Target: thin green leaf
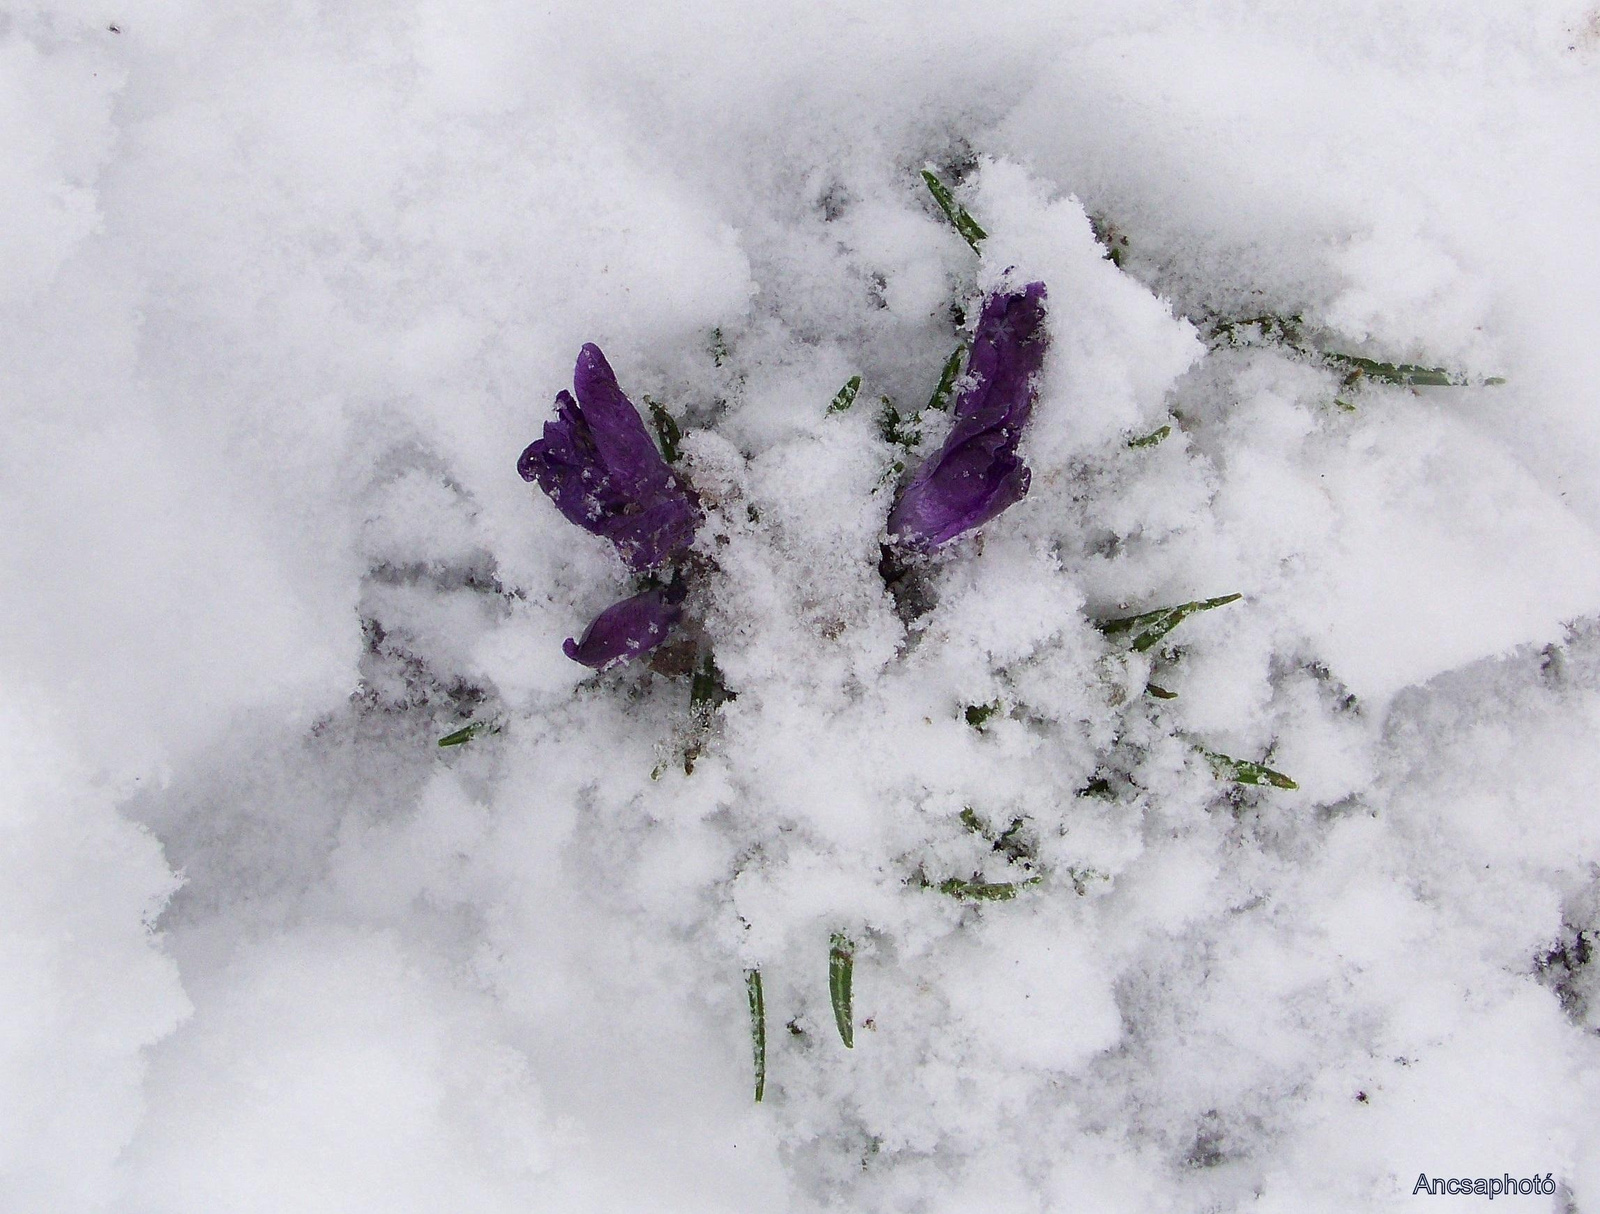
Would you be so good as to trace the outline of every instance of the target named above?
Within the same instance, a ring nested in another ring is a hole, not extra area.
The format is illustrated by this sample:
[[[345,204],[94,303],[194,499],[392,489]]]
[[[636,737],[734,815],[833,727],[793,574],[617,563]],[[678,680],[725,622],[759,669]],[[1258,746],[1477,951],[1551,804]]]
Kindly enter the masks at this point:
[[[1170,700],[1178,698],[1178,693],[1166,689],[1150,682],[1146,688],[1147,693],[1158,699],[1165,700]]]
[[[1127,446],[1134,449],[1152,447],[1158,444],[1170,435],[1172,427],[1169,423],[1149,434],[1128,441]]]
[[[495,723],[490,721],[476,721],[439,739],[437,745],[441,747],[451,747],[463,745],[485,732],[492,731],[495,727]]]
[[[844,412],[851,408],[859,391],[863,377],[855,375],[849,379],[832,400],[826,411],[830,415]]]
[[[1100,624],[1101,631],[1108,636],[1131,632],[1136,634],[1131,646],[1136,652],[1148,651],[1190,615],[1214,609],[1238,601],[1243,595],[1236,593],[1230,595],[1204,600],[1194,601],[1133,616],[1105,621]]]
[[[751,1034],[754,1069],[754,1101],[758,1103],[763,1100],[766,1071],[766,1029],[762,978],[759,969],[746,970],[747,995],[751,1022]]]
[[[720,327],[711,329],[708,345],[708,349],[714,361],[714,365],[720,367],[724,365],[730,356],[729,350]]]
[[[1346,385],[1354,385],[1365,379],[1406,386],[1493,386],[1505,383],[1504,377],[1490,376],[1475,380],[1463,373],[1437,367],[1379,361],[1341,352],[1317,349],[1302,333],[1303,318],[1298,315],[1282,316],[1268,314],[1219,322],[1212,329],[1213,344],[1243,346],[1278,344],[1346,372]]]
[[[955,382],[960,376],[963,360],[966,354],[966,348],[964,344],[957,347],[945,362],[938,382],[926,408],[939,411],[948,411]]]
[[[663,405],[645,396],[663,456],[669,464],[678,462],[681,452],[682,431]]]
[[[979,243],[987,238],[987,233],[955,199],[950,191],[931,170],[924,169],[921,174],[936,203],[969,246],[975,253],[979,251]]]
[[[1217,752],[1201,750],[1220,778],[1229,779],[1236,783],[1248,785],[1266,785],[1287,790],[1296,790],[1299,786],[1292,778],[1265,765],[1246,760],[1237,759]]]
[[[942,894],[963,900],[986,901],[1007,901],[1015,898],[1019,891],[1042,881],[1042,877],[1036,876],[1023,881],[1011,883],[995,883],[975,881],[965,881],[958,878],[950,878],[938,884],[936,888]]]
[[[853,1023],[852,990],[854,945],[843,933],[835,933],[831,936],[828,971],[830,999],[838,1032],[845,1048],[853,1048]]]
[[[1381,382],[1411,386],[1464,386],[1471,382],[1465,375],[1450,372],[1442,368],[1431,368],[1414,364],[1382,362],[1337,352],[1323,352],[1322,357],[1331,364],[1347,370],[1346,383],[1353,383],[1365,378]]]

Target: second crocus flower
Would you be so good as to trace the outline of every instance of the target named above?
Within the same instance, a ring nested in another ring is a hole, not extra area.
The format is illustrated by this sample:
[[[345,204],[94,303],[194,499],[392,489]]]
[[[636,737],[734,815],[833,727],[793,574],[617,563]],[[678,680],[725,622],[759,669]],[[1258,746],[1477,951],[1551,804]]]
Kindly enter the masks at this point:
[[[995,293],[985,301],[974,335],[964,387],[954,404],[955,422],[941,449],[922,464],[903,490],[888,519],[890,537],[903,548],[928,551],[981,526],[1026,495],[1032,475],[1017,451],[1036,396],[1036,382],[1048,345],[1045,316],[1046,287],[1034,281],[1020,291]]]

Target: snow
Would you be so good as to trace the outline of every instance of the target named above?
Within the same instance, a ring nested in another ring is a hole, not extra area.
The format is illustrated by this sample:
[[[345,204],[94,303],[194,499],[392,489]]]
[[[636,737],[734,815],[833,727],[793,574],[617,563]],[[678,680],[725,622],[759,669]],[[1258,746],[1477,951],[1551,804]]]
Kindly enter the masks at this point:
[[[1600,14],[1584,3],[1140,2],[1075,10],[1034,0],[991,4],[578,5],[28,0],[0,12],[0,518],[0,1210],[166,1214],[266,1210],[1387,1210],[1407,1205],[1416,1176],[1556,1176],[1556,1210],[1600,1206],[1600,812],[1600,221]],[[691,714],[688,675],[632,665],[594,677],[560,647],[634,584],[609,544],[572,526],[514,470],[586,340],[600,344],[635,403],[661,402],[684,428],[682,469],[704,505],[685,629],[738,698]],[[879,553],[901,463],[938,448],[949,419],[930,412],[914,454],[879,434],[878,398],[919,408],[984,291],[1045,280],[1052,345],[1023,452],[1034,474],[1027,498],[886,588]],[[1300,316],[1306,347],[1461,372],[1461,388],[1361,383],[1285,342],[1220,340],[1219,320]],[[1236,592],[1143,653],[1095,623]],[[978,257],[931,204],[918,173],[931,164],[989,234]],[[854,947],[853,1049],[836,1034],[827,959],[835,934]],[[767,1088],[755,1104],[745,972],[765,983]],[[1233,784],[1206,752],[1285,772],[1297,788]],[[436,743],[471,720],[488,727],[463,746]],[[949,881],[1010,894],[960,899]],[[826,407],[859,374],[855,406]]]

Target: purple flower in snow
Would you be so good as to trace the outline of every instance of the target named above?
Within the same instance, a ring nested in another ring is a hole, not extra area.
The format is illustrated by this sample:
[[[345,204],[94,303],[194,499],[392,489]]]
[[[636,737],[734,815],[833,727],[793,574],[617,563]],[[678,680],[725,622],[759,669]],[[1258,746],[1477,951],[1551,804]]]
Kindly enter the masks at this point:
[[[656,567],[690,544],[701,517],[694,496],[660,456],[632,402],[624,395],[600,348],[586,343],[578,356],[574,376],[577,401],[564,390],[556,398],[558,417],[545,423],[543,437],[529,446],[518,461],[518,471],[525,480],[536,481],[568,520],[611,541],[628,565],[639,573]]]
[[[604,610],[589,626],[580,640],[567,639],[562,647],[569,658],[597,670],[628,660],[657,646],[665,639],[682,614],[682,588],[653,588],[616,603]]]
[[[1044,327],[1045,284],[1035,281],[1019,292],[996,293],[986,301],[976,328],[966,375],[968,385],[955,403],[955,423],[940,451],[923,463],[903,490],[888,519],[889,534],[906,547],[929,550],[982,525],[1025,496],[1032,476],[1017,451],[1036,396],[1035,378],[1042,365],[1049,339]]]

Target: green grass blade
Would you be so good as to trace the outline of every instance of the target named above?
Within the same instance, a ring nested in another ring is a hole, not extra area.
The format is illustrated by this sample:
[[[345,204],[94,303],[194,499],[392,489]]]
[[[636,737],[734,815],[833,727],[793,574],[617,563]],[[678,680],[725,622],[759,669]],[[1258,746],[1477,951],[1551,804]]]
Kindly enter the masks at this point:
[[[1240,347],[1268,345],[1281,345],[1346,373],[1346,385],[1355,385],[1364,379],[1405,386],[1494,386],[1506,383],[1503,377],[1491,376],[1475,380],[1463,373],[1416,364],[1384,362],[1342,352],[1317,349],[1302,333],[1303,319],[1300,315],[1280,316],[1270,314],[1217,322],[1212,329],[1213,344]]]
[[[826,411],[830,415],[844,412],[850,409],[854,402],[861,386],[862,380],[861,375],[855,375],[848,380],[835,396]]]
[[[441,747],[451,747],[463,745],[490,729],[493,722],[479,721],[470,724],[439,739],[437,745]]]
[[[852,943],[843,933],[834,933],[831,938],[828,973],[830,999],[838,1032],[845,1048],[853,1048],[853,1018],[852,993],[854,948]]]
[[[1158,444],[1170,435],[1172,427],[1168,424],[1149,434],[1128,441],[1127,446],[1133,449],[1152,447]]]
[[[1202,752],[1220,778],[1229,779],[1236,783],[1248,785],[1266,785],[1287,790],[1297,790],[1299,786],[1293,779],[1282,773],[1255,762],[1236,758],[1204,749]]]
[[[1024,881],[1011,883],[996,883],[962,880],[958,878],[950,878],[940,883],[936,888],[942,894],[963,900],[986,901],[1008,901],[1014,899],[1020,890],[1040,883],[1043,877],[1035,876]]]
[[[949,410],[955,382],[959,378],[966,349],[965,344],[956,348],[945,362],[938,382],[933,393],[926,408],[943,412]]]
[[[921,174],[936,203],[969,246],[975,253],[979,251],[979,243],[987,238],[987,233],[955,199],[950,191],[931,170],[924,169]]]
[[[1138,652],[1148,651],[1190,615],[1224,606],[1243,598],[1240,593],[1205,600],[1193,601],[1133,616],[1105,621],[1100,624],[1101,631],[1108,636],[1131,632],[1135,635],[1131,647]]]
[[[1468,377],[1440,368],[1431,368],[1414,364],[1381,362],[1338,352],[1324,352],[1323,357],[1331,363],[1347,370],[1347,383],[1366,378],[1386,383],[1412,386],[1462,386],[1469,383]]]
[[[762,978],[759,969],[746,970],[747,993],[751,1023],[751,1034],[754,1069],[754,1101],[758,1103],[763,1100],[766,1074],[766,1029]]]
[[[681,431],[676,422],[662,405],[646,397],[645,400],[648,406],[663,456],[669,464],[678,462],[681,452]]]

